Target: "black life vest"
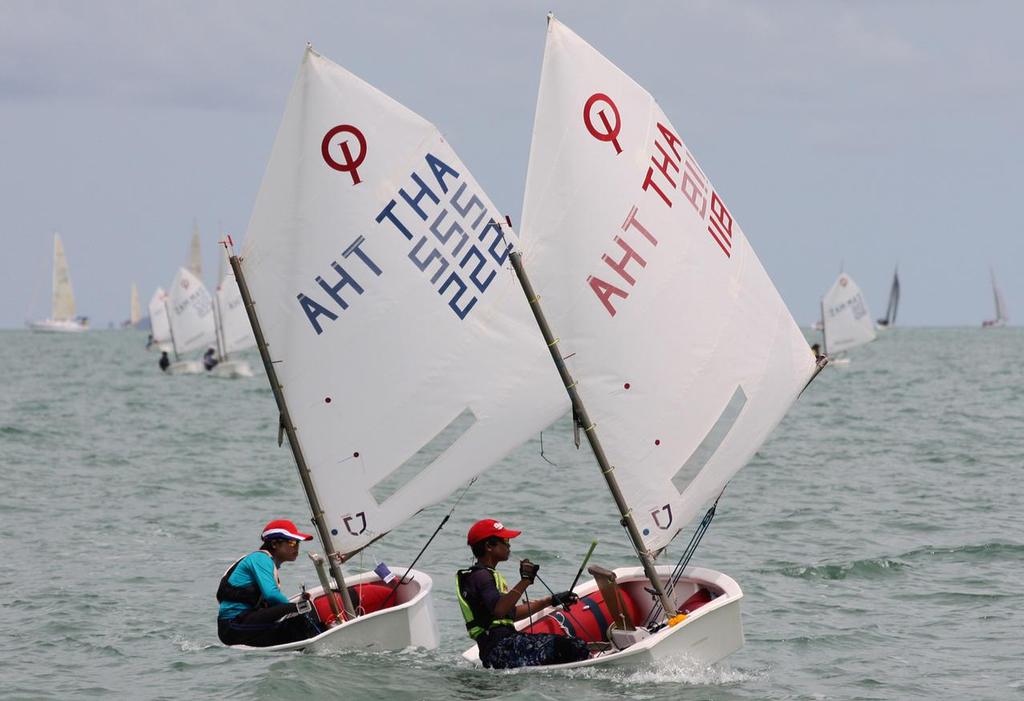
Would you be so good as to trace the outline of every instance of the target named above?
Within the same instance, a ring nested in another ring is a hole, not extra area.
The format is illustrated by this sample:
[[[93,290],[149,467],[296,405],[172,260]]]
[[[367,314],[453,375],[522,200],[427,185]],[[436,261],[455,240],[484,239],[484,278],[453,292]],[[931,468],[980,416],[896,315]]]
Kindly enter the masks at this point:
[[[221,579],[217,590],[216,597],[219,603],[226,601],[241,603],[252,608],[264,608],[269,605],[264,601],[262,593],[258,586],[254,583],[244,587],[237,587],[227,582],[239,564],[247,556],[240,557],[225,573]],[[267,553],[263,549],[257,552]]]

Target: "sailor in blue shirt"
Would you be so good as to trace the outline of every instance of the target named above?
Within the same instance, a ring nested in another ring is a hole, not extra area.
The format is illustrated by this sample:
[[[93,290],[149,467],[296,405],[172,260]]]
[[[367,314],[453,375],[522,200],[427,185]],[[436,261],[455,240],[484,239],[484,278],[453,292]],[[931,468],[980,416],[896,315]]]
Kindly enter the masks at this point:
[[[263,647],[292,642],[312,637],[319,633],[319,628],[310,615],[311,605],[305,598],[293,604],[280,590],[279,569],[281,564],[295,560],[299,554],[299,541],[311,540],[312,536],[299,531],[293,522],[286,520],[276,520],[268,523],[262,533],[262,543],[260,549],[236,561],[222,576],[216,597],[220,603],[218,614],[218,637],[226,645],[246,645]]]

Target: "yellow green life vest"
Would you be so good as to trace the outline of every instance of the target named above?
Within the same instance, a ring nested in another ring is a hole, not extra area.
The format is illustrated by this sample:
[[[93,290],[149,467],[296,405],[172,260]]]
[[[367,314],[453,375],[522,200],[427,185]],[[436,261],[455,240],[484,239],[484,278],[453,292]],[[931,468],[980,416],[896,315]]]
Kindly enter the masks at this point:
[[[499,594],[504,595],[509,591],[506,581],[503,576],[496,570],[479,565],[475,565],[467,569],[457,571],[457,583],[456,592],[461,611],[464,618],[469,636],[475,640],[486,631],[494,627],[502,625],[514,626],[514,620],[510,618],[494,619],[488,619],[483,611],[479,617],[474,615],[471,607],[465,597],[463,582],[473,572],[482,569],[486,569],[493,575]]]

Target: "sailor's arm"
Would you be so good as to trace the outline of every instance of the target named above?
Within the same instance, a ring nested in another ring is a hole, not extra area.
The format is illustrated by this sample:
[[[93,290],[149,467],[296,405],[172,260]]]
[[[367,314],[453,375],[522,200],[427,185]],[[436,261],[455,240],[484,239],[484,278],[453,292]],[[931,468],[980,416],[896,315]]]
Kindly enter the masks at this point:
[[[256,583],[262,594],[264,600],[271,606],[290,603],[288,598],[281,591],[277,584],[274,572],[274,561],[268,554],[266,557],[258,557],[252,562]]]

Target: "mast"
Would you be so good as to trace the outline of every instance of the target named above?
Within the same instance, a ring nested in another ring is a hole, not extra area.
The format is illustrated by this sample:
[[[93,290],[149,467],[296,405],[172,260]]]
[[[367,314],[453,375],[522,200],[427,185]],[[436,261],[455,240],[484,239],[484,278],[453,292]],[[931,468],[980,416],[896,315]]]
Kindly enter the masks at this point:
[[[631,510],[625,500],[614,474],[614,466],[610,465],[588,413],[576,388],[577,384],[571,375],[559,351],[558,342],[551,330],[521,261],[521,253],[511,252],[510,260],[533,312],[535,318],[571,400],[573,409],[583,426],[588,440],[620,514],[621,522],[625,527],[643,567],[646,576],[654,588],[664,610],[667,614],[676,610],[670,603],[655,569],[651,555],[644,545]]]
[[[822,334],[822,353],[826,356],[828,353],[827,338],[826,332],[825,315],[824,308],[825,310],[824,299],[822,299],[820,303],[822,326],[821,332]]]
[[[217,346],[217,352],[220,360],[225,361],[227,360],[226,344],[223,337],[222,318],[220,306],[220,297],[219,293],[220,287],[218,286],[213,295],[213,307],[215,327],[215,339]]]
[[[280,427],[286,434],[313,517],[313,521],[325,550],[330,571],[339,589],[346,618],[352,621],[356,614],[340,568],[339,557],[324,518],[324,513],[315,489],[282,391],[266,341],[263,334],[241,265],[241,259],[232,253],[229,259],[261,356],[279,411]],[[335,598],[329,595],[328,601],[335,616],[341,618]]]
[[[169,294],[165,294],[163,300],[165,311],[167,317],[168,329],[171,337],[172,347],[175,357],[176,362],[181,359],[177,350],[173,329],[173,326],[171,316],[171,311],[168,305]]]

